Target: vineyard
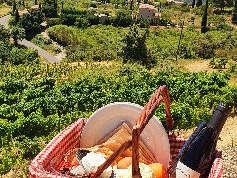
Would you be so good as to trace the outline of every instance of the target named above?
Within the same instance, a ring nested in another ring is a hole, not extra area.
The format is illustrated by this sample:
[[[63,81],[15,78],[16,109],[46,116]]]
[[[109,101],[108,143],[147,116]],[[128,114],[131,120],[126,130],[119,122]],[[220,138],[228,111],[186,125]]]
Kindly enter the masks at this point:
[[[49,142],[54,136],[79,118],[87,118],[99,108],[113,102],[131,102],[144,106],[156,88],[162,85],[168,85],[171,97],[171,110],[176,130],[186,130],[194,127],[202,121],[210,119],[213,109],[221,102],[233,106],[232,113],[236,117],[237,107],[237,32],[236,25],[230,20],[237,18],[237,9],[232,0],[226,1],[225,8],[221,9],[216,1],[210,0],[209,7],[202,5],[193,7],[186,3],[179,5],[162,0],[149,1],[161,14],[159,21],[135,18],[139,13],[138,5],[119,0],[82,0],[78,1],[70,0],[65,1],[45,0],[39,1],[26,0],[20,1],[0,0],[0,16],[11,14],[9,21],[9,30],[0,24],[0,176],[13,177],[27,177],[29,163]],[[55,56],[62,52],[65,56],[59,58],[60,63],[47,64],[47,57],[43,58],[38,56],[37,49],[41,49]],[[27,39],[37,46],[36,50],[29,49],[19,45],[18,40]],[[156,111],[155,115],[165,126],[165,114],[162,104]],[[204,9],[208,14],[208,21],[201,23],[205,14]],[[107,17],[105,21],[100,20],[101,14]],[[200,64],[205,64],[205,66],[198,69]],[[203,23],[206,31],[202,33]]]
[[[172,102],[171,109],[176,128],[189,128],[194,126],[202,120],[208,120],[210,117],[210,110],[221,101],[236,105],[237,101],[237,87],[228,87],[228,76],[225,72],[221,73],[187,73],[180,71],[149,71],[144,67],[136,65],[113,65],[112,67],[98,66],[88,64],[86,68],[79,66],[71,66],[66,64],[62,64],[57,66],[26,66],[29,71],[25,72],[25,66],[18,66],[18,69],[10,65],[6,68],[1,68],[0,95],[0,118],[1,152],[0,173],[4,174],[18,164],[27,160],[32,159],[55,134],[80,117],[87,117],[98,108],[111,102],[124,101],[136,103],[141,105],[145,104],[155,89],[161,85],[166,85],[170,88]],[[164,121],[165,114],[162,107],[155,113],[161,121]]]

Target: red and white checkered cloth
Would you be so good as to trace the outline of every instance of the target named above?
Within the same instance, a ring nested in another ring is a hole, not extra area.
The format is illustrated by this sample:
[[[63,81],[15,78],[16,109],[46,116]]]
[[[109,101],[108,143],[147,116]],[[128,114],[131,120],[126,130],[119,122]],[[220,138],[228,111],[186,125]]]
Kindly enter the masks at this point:
[[[85,124],[85,120],[84,119],[80,119],[68,127],[60,133],[47,145],[45,149],[40,152],[31,163],[29,169],[29,173],[30,177],[35,178],[67,178],[70,176],[61,176],[63,175],[58,173],[51,167],[54,167],[54,164],[58,164],[60,160],[59,160],[61,158],[63,158],[63,155],[73,148],[78,148],[80,145],[80,137],[82,129]],[[172,135],[173,136],[169,136],[170,144],[171,159],[175,158],[179,152],[185,141],[183,138]],[[208,178],[219,178],[221,177],[223,172],[223,168],[222,159],[217,157],[214,161]],[[52,160],[56,160],[57,163],[54,163],[55,161],[50,161]],[[56,159],[54,158],[60,158],[57,160],[58,159]]]

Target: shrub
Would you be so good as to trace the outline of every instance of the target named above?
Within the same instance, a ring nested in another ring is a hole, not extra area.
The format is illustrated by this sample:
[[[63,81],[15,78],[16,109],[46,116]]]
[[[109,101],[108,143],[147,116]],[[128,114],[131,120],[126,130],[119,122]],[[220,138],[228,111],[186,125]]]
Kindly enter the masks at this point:
[[[127,10],[121,10],[117,11],[116,15],[112,20],[112,24],[116,26],[126,27],[130,26],[133,22],[131,14],[131,12]]]
[[[124,61],[126,62],[132,60],[130,61],[135,61],[142,64],[142,65],[151,66],[154,61],[152,59],[149,53],[149,50],[146,45],[146,40],[148,33],[148,28],[145,32],[141,32],[141,30],[135,25],[131,26],[128,33],[122,41],[126,44],[125,45],[122,50],[123,50]]]
[[[17,44],[17,40],[21,40],[24,39],[26,34],[25,33],[25,29],[17,26],[14,26],[11,31],[11,36],[12,36],[14,40],[14,44],[16,45]]]
[[[216,26],[217,30],[228,31],[232,31],[233,29],[233,27],[228,24],[224,22],[220,23],[217,27]]]
[[[2,64],[7,61],[9,60],[10,51],[11,49],[11,45],[9,43],[2,41],[0,41],[0,64]]]
[[[92,1],[89,5],[89,7],[96,8],[97,8],[97,4],[93,2]]]
[[[52,17],[57,17],[58,13],[57,12],[57,1],[55,0],[43,0],[42,11],[45,17],[54,18]]]
[[[49,18],[45,21],[47,21],[47,26],[49,27],[57,25],[61,25],[63,22],[61,18]]]
[[[78,15],[69,14],[65,15],[67,14],[62,14],[61,17],[62,20],[64,25],[66,25],[70,26],[75,24],[76,20],[77,17],[78,19]]]
[[[88,14],[88,21],[90,25],[98,25],[100,23],[99,18],[97,15],[90,14],[89,16]]]
[[[88,10],[84,9],[77,8],[73,7],[66,7],[68,8],[64,8],[62,11],[62,14],[67,15],[71,14],[72,15],[79,15],[83,16],[88,15]]]
[[[79,27],[80,28],[84,28],[89,26],[89,22],[88,22],[87,18],[83,17],[77,17],[76,19],[75,26]]]
[[[196,54],[200,57],[205,59],[212,58],[215,54],[215,50],[217,47],[214,41],[213,40],[213,36],[209,34],[204,35],[200,36],[197,40],[194,41],[195,46],[194,50]]]
[[[26,63],[24,64],[31,63],[38,63],[39,61],[37,51],[29,49],[25,49],[13,48],[10,53],[10,57],[11,61],[10,62],[16,65],[22,64]]]
[[[5,27],[4,26],[0,24],[0,40],[3,41],[7,40],[5,41],[9,40],[10,36],[10,34],[9,30],[5,29]]]
[[[228,59],[223,57],[221,58],[212,58],[209,64],[212,68],[219,69],[223,69],[224,68],[225,69],[228,62]]]
[[[82,60],[86,59],[105,60],[115,59],[117,57],[117,53],[121,50],[122,43],[120,41],[124,36],[124,29],[122,29],[107,25],[102,25],[92,26],[85,29],[79,29],[62,25],[60,26],[55,26],[48,29],[49,34],[51,38],[63,45],[67,47],[67,56],[70,61]]]
[[[39,34],[35,36],[32,40],[32,42],[41,47],[45,46],[43,45],[48,45],[52,44],[52,40],[44,38],[41,34]]]
[[[15,26],[18,26],[25,29],[26,35],[29,36],[36,34],[41,31],[41,23],[42,23],[44,19],[43,20],[43,15],[40,11],[36,11],[32,10],[27,13],[25,13],[20,17],[19,22],[14,21],[11,23]]]
[[[141,18],[141,20],[140,18],[138,22],[141,28],[148,28],[150,25],[150,20],[149,19],[145,19]]]
[[[0,64],[9,63],[11,63],[15,65],[23,64],[38,63],[39,61],[38,55],[36,51],[30,49],[26,49],[15,47],[6,42],[0,42]]]

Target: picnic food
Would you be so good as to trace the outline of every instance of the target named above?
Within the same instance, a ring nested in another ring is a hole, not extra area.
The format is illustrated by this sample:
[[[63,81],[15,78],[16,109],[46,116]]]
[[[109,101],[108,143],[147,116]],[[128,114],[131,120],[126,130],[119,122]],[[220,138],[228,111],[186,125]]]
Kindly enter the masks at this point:
[[[163,165],[155,164],[150,166],[148,165],[154,163],[155,159],[154,156],[148,148],[143,143],[143,139],[148,140],[155,137],[155,133],[152,138],[147,136],[145,138],[140,136],[151,118],[154,111],[156,105],[159,105],[160,100],[162,99],[160,96],[162,92],[163,97],[165,104],[166,114],[170,123],[172,122],[169,107],[169,97],[166,87],[160,87],[156,92],[157,100],[150,100],[143,111],[140,116],[136,121],[134,126],[132,130],[124,123],[119,127],[113,131],[109,130],[109,134],[102,139],[97,137],[96,143],[98,144],[91,147],[91,145],[84,149],[90,152],[85,155],[83,153],[78,156],[79,161],[89,178],[104,177],[138,177],[153,178],[158,177],[163,178]],[[91,137],[94,141],[96,137]],[[104,124],[102,127],[106,129]],[[128,157],[132,154],[132,158]],[[106,154],[98,152],[101,151]],[[114,126],[114,123],[110,124]],[[124,170],[118,170],[122,168]],[[79,152],[81,151],[79,148]]]
[[[139,166],[141,173],[142,178],[156,178],[150,166],[143,163],[139,163]],[[132,165],[131,165],[127,168],[129,169],[119,169],[116,171],[115,172],[115,177],[118,178],[132,178]]]
[[[122,159],[118,162],[117,166],[118,168],[119,169],[127,169],[132,163],[132,157],[126,157]]]
[[[62,168],[58,170],[66,170],[72,175],[78,176],[87,175],[96,172],[97,168],[105,162],[107,158],[113,154],[122,144],[128,140],[131,136],[132,131],[126,123],[123,123],[103,139],[99,143],[99,144],[89,148],[83,148],[75,149],[69,152],[64,159],[68,164],[66,169]],[[112,165],[105,169],[100,177],[104,178],[109,177],[113,174],[114,177],[122,178],[132,178],[132,149],[130,148],[126,150],[120,155],[116,158]],[[157,163],[151,164],[155,162],[153,156],[142,142],[140,140],[139,147],[140,152],[139,165],[140,169],[143,177],[152,178],[166,178],[164,173],[165,169],[163,165]]]
[[[164,165],[163,165],[159,163],[153,163],[148,166],[150,166],[152,170],[154,175],[155,175],[156,178],[168,178],[168,176],[165,168]]]

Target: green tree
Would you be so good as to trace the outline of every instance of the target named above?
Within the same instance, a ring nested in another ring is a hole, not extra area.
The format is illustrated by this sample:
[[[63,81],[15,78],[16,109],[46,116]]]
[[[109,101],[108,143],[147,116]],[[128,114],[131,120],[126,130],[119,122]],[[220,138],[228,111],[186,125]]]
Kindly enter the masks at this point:
[[[63,12],[64,8],[64,1],[62,1],[61,4],[61,12]]]
[[[14,19],[16,23],[18,23],[20,19],[20,17],[18,9],[16,9],[14,15]]]
[[[57,17],[58,14],[57,9],[57,1],[55,0],[43,0],[42,7],[42,11],[46,17]]]
[[[12,10],[12,14],[14,14],[17,8],[16,1],[15,0],[13,1]]]
[[[89,22],[88,22],[87,18],[83,17],[78,17],[76,20],[75,25],[80,28],[84,28],[89,26]]]
[[[148,67],[152,65],[154,61],[153,61],[151,57],[148,49],[146,43],[147,36],[148,36],[149,31],[147,28],[144,33],[137,25],[132,25],[134,26],[131,26],[128,33],[122,41],[125,45],[122,49],[123,52],[124,62],[133,61],[140,63],[140,64],[148,66]]]
[[[133,10],[134,2],[134,0],[130,0],[130,10]]]
[[[5,27],[4,26],[0,24],[0,41],[8,41],[10,37],[10,33],[9,30],[5,29]]]
[[[38,33],[41,29],[41,24],[43,21],[43,13],[42,15],[41,11],[30,11],[27,13],[23,14],[19,21],[18,25],[23,28],[24,28],[27,35],[30,35]]]
[[[11,31],[12,38],[14,39],[14,44],[17,45],[17,40],[22,40],[25,36],[25,29],[18,26],[14,26]]]
[[[208,8],[209,4],[208,6],[208,0],[206,0],[206,3],[204,13],[202,17],[201,27],[201,31],[202,33],[206,33],[208,31],[207,27],[208,13]]]
[[[202,0],[197,0],[196,6],[198,7],[202,6]]]
[[[232,14],[232,21],[233,23],[237,23],[237,0],[235,0],[234,8]]]
[[[11,47],[10,43],[6,42],[8,41],[2,41],[0,38],[0,64],[4,63],[4,62],[9,60],[10,53]]]
[[[116,13],[116,17],[112,20],[113,25],[118,26],[126,27],[131,25],[133,22],[132,15],[131,17],[131,12],[126,10],[120,10]]]
[[[225,0],[214,0],[214,2],[213,2],[216,7],[220,8],[223,13],[225,5]]]
[[[194,8],[196,3],[196,0],[193,0],[192,3],[192,8]]]
[[[38,56],[37,51],[30,49],[25,49],[14,47],[10,52],[10,56],[8,60],[9,61],[13,64],[16,65],[23,64],[36,63],[40,62],[38,60]]]
[[[228,62],[228,59],[226,58],[220,58],[218,62],[220,67],[220,68],[224,68],[225,69]]]

